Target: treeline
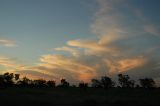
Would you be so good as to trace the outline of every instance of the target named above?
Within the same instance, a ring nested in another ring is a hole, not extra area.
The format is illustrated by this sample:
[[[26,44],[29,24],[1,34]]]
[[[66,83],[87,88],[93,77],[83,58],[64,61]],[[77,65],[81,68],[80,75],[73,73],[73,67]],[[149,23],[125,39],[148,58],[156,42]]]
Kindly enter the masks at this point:
[[[88,83],[82,82],[79,83],[78,86],[74,85],[70,85],[70,83],[65,79],[61,79],[61,83],[57,85],[56,86],[56,81],[52,80],[47,81],[43,79],[32,80],[26,77],[21,78],[20,75],[21,74],[8,73],[8,72],[1,75],[0,76],[0,86],[1,88],[12,87],[28,87],[35,88],[58,87],[64,87],[64,88],[68,87],[72,87],[87,88],[89,87]],[[91,79],[91,87],[98,88],[106,88],[104,89],[111,88],[115,88],[113,87],[122,88],[155,88],[156,86],[156,85],[155,81],[151,78],[147,78],[139,79],[139,84],[136,84],[136,81],[130,79],[129,75],[118,74],[118,84],[115,83],[110,77],[106,76],[104,76],[99,79]]]

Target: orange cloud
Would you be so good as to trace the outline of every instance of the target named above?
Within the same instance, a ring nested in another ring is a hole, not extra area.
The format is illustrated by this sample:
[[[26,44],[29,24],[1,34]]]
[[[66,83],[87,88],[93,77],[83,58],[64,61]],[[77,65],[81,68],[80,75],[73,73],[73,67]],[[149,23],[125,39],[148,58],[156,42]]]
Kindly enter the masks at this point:
[[[129,71],[134,69],[139,71],[138,68],[142,67],[146,67],[146,64],[150,59],[142,56],[147,54],[145,49],[142,53],[133,49],[137,48],[140,49],[134,44],[142,40],[137,40],[136,36],[139,36],[139,31],[135,30],[136,34],[132,30],[136,29],[133,24],[130,30],[128,30],[130,26],[126,26],[122,23],[126,20],[120,15],[127,15],[121,11],[117,11],[116,5],[125,0],[97,0],[99,5],[99,10],[95,14],[94,21],[91,27],[92,32],[97,35],[97,39],[87,39],[89,40],[83,39],[69,40],[65,46],[60,47],[53,49],[55,50],[68,52],[72,54],[71,56],[67,56],[50,54],[41,56],[39,62],[34,66],[21,65],[7,58],[0,58],[0,64],[8,70],[12,70],[23,74],[31,76],[33,78],[37,78],[41,77],[46,79],[53,78],[58,79],[62,78],[71,79],[72,81],[79,80],[88,81],[92,78],[105,75],[112,74],[116,74],[120,72],[124,72]],[[153,26],[145,26],[145,31],[150,33],[154,35],[158,35],[159,31]],[[14,46],[15,42],[7,40],[0,40],[0,44],[4,46]],[[130,45],[130,42],[125,42],[128,37],[132,40]],[[143,18],[141,13],[137,13],[137,17],[139,14],[139,18]],[[137,25],[141,27],[143,25]],[[152,49],[148,52],[153,51]],[[126,49],[126,47],[130,49]],[[137,45],[140,46],[142,45]]]
[[[132,69],[133,69],[143,66],[147,63],[147,59],[146,59],[143,57],[138,57],[134,58],[131,58],[119,60],[112,60],[114,61],[109,60],[105,60],[106,63],[109,68],[109,73],[113,74],[116,73],[128,71]]]
[[[42,71],[47,71],[49,70],[50,72],[56,74],[58,76],[64,76],[64,77],[66,76],[62,74],[64,73],[60,73],[56,70],[61,70],[65,72],[73,74],[71,75],[76,77],[76,76],[78,77],[74,79],[77,79],[82,80],[82,77],[84,75],[90,76],[94,77],[96,75],[95,71],[96,72],[94,67],[89,66],[79,61],[78,61],[74,58],[70,57],[66,57],[59,55],[45,55],[43,56],[42,56],[40,60],[41,60],[42,64],[41,62],[38,66],[44,67],[47,69]],[[84,79],[83,80],[84,80],[88,79],[86,78]],[[52,68],[52,72],[51,71]]]
[[[117,55],[118,53],[117,48],[115,46],[109,45],[104,45],[104,43],[100,37],[100,40],[72,40],[67,42],[67,43],[69,46],[73,46],[79,48],[84,49],[85,54],[92,55],[100,55],[106,53],[112,54],[113,55]]]
[[[1,56],[0,59],[0,65],[8,69],[23,69],[23,65],[21,65],[15,62],[15,60],[7,57],[2,56],[4,57]]]

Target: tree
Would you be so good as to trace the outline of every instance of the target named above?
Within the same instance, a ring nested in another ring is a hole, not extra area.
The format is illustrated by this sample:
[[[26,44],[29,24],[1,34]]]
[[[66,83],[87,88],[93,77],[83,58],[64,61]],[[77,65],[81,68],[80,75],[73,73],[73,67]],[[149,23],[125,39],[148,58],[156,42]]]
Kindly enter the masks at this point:
[[[14,82],[13,80],[14,76],[14,74],[12,73],[7,73],[9,72],[5,73],[4,72],[3,77],[5,86],[13,86]]]
[[[79,84],[79,88],[84,88],[84,89],[88,87],[88,83],[80,82]]]
[[[101,87],[105,88],[109,88],[114,87],[115,84],[112,80],[112,79],[106,76],[103,76],[103,78],[102,76],[100,80],[94,79],[91,80],[92,84],[92,87],[97,87],[101,88]]]
[[[16,83],[19,85],[25,87],[30,86],[28,85],[32,82],[31,81],[29,78],[25,77],[24,77]]]
[[[112,79],[106,76],[103,77],[102,76],[100,82],[102,87],[107,88],[115,87],[114,86],[115,84],[112,80]]]
[[[49,80],[51,81],[47,81],[47,83],[46,83],[48,87],[55,87],[56,83],[57,82],[53,81]]]
[[[103,87],[102,86],[101,83],[102,82],[96,79],[92,79],[91,81],[92,85],[92,87],[99,88]]]
[[[143,79],[139,79],[140,81],[141,86],[144,88],[151,88],[155,87],[155,81],[151,78],[145,78]]]
[[[129,85],[128,86],[132,88],[136,87],[135,86],[135,81],[133,80],[129,80],[128,84],[129,82]]]
[[[61,85],[60,83],[59,87],[69,87],[70,84],[68,84],[70,83],[65,80],[67,79],[61,79]]]
[[[33,82],[36,87],[46,87],[46,80],[42,79],[37,79],[39,80],[34,80]]]
[[[18,81],[20,77],[20,74],[15,74],[15,80]]]
[[[2,75],[0,75],[0,87],[2,87],[2,89],[5,85],[4,76]]]
[[[121,86],[122,87],[128,87],[133,88],[135,84],[135,81],[134,80],[130,80],[130,77],[128,75],[118,74],[118,79],[119,83]]]

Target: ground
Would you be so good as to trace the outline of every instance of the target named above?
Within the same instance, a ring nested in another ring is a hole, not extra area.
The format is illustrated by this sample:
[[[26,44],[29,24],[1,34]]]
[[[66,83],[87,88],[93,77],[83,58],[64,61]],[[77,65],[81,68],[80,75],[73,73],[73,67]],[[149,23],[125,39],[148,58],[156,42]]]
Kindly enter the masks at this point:
[[[28,88],[9,88],[5,89],[0,89],[0,106],[144,106],[160,106],[160,89],[151,89],[153,90],[145,89],[124,89],[120,88],[104,89],[88,88],[86,89],[74,88]]]

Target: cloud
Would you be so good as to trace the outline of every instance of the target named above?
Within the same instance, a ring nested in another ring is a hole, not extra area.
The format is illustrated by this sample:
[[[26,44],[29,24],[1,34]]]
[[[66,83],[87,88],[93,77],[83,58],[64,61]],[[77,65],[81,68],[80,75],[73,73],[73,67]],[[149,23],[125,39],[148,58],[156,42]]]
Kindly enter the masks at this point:
[[[3,56],[0,56],[0,70],[1,68],[0,73],[2,74],[6,72],[10,72],[17,73],[21,74],[21,77],[25,77],[24,76],[31,78],[29,79],[38,79],[43,78],[47,80],[60,80],[60,79],[56,77],[53,73],[49,73],[48,71],[48,73],[41,69],[40,71],[40,66],[36,65],[38,66],[34,66],[26,65],[22,63],[17,62],[17,60],[16,59]]]
[[[42,58],[41,62],[45,62],[41,66],[56,70],[63,70],[63,72],[68,72],[75,76],[79,75],[78,79],[83,79],[96,77],[104,75],[112,75],[125,72],[129,72],[135,70],[141,71],[142,67],[154,67],[154,65],[147,66],[150,61],[151,63],[151,58],[148,57],[148,50],[153,52],[149,54],[154,54],[155,50],[150,48],[155,48],[155,45],[151,44],[152,43],[147,43],[147,47],[143,47],[145,46],[140,44],[143,42],[147,42],[149,39],[143,36],[144,32],[142,34],[144,24],[142,23],[147,19],[140,13],[134,11],[130,11],[129,15],[131,16],[135,15],[133,19],[138,18],[143,22],[135,26],[135,23],[139,23],[139,21],[134,21],[130,25],[126,24],[127,17],[125,17],[126,13],[121,10],[120,4],[122,4],[127,1],[123,0],[116,1],[110,0],[97,0],[99,8],[95,14],[93,23],[91,25],[91,31],[97,35],[97,39],[81,39],[69,40],[64,47],[57,48],[54,50],[63,50],[72,54],[72,56],[68,57],[61,55],[57,56],[53,55],[48,55],[44,58],[48,57],[47,61],[43,61],[44,57]],[[147,33],[157,34],[156,30],[153,30],[153,28],[149,28]],[[89,69],[85,67],[89,67],[91,72],[86,74],[86,70]],[[123,7],[127,9],[129,4]],[[83,67],[78,65],[82,65],[83,63]],[[145,77],[145,70],[144,72],[143,71]],[[78,57],[76,56],[78,53]],[[55,62],[52,61],[55,60]],[[76,68],[79,67],[79,69]]]
[[[75,56],[79,56],[79,52],[75,49],[67,46],[62,46],[64,47],[54,48],[54,50],[61,51],[65,51],[70,53]]]
[[[122,10],[121,12],[121,8],[120,4],[121,5],[125,6],[122,8],[126,8],[125,4],[124,3],[125,0],[97,0],[97,5],[98,3],[99,9],[98,8],[97,12],[95,12],[93,24],[92,22],[91,26],[91,30],[92,32],[97,34],[99,36],[106,36],[108,35],[111,40],[112,38],[112,40],[116,38],[116,39],[118,38],[125,37],[124,34],[128,31],[123,27],[123,23],[122,22],[124,18],[123,15],[125,14]]]
[[[156,36],[160,36],[160,32],[159,32],[158,28],[152,25],[147,25],[149,26],[145,26],[144,29],[145,31],[151,34]]]
[[[4,56],[0,56],[0,66],[2,66],[6,68],[6,69],[10,69],[14,70],[19,69],[21,68],[22,70],[23,66],[24,65],[17,64],[15,61],[15,59],[6,57]]]
[[[0,45],[7,47],[12,47],[16,46],[16,45],[15,41],[7,39],[0,39]]]
[[[52,75],[43,73],[41,72],[39,72],[35,70],[22,70],[18,71],[14,71],[17,73],[22,74],[20,75],[25,76],[32,79],[40,79],[53,80],[60,80],[58,78]]]
[[[37,67],[41,68],[39,67],[43,68],[43,72],[45,67],[46,70],[44,71],[49,72],[55,75],[61,77],[59,78],[64,77],[65,77],[67,76],[64,74],[68,73],[66,74],[70,75],[66,77],[70,77],[72,77],[72,79],[77,80],[77,79],[80,80],[84,80],[86,81],[90,79],[92,75],[93,78],[96,75],[94,67],[92,67],[88,65],[83,63],[83,62],[76,60],[76,58],[72,57],[65,57],[61,55],[45,55],[40,58],[41,63],[37,66]],[[86,77],[87,76],[89,77]]]
[[[102,39],[98,39],[100,40],[72,40],[67,42],[68,46],[71,46],[84,49],[85,54],[92,55],[100,55],[106,53],[112,54],[113,55],[117,55],[117,54],[118,50],[117,52],[116,47],[112,46],[112,45],[107,45],[107,43],[109,44],[109,42],[110,41],[106,40],[105,44]]]
[[[147,18],[147,14],[143,14],[145,13],[141,10],[137,8],[133,8],[133,12],[137,18],[138,19],[141,21],[138,21],[142,23],[138,25],[140,26],[144,29],[141,29],[145,31],[144,32],[151,34],[155,36],[159,36],[160,35],[159,28],[153,24],[153,21],[152,23],[153,19],[152,21],[148,16]]]
[[[42,77],[46,79],[52,79],[58,80],[62,78],[65,78],[71,82],[77,82],[82,80],[88,82],[93,78],[102,76],[107,75],[113,76],[119,73],[125,73],[130,74],[134,76],[143,75],[143,76],[150,75],[156,78],[159,71],[153,71],[156,64],[159,63],[159,57],[156,56],[159,47],[157,42],[151,41],[151,39],[155,39],[155,36],[147,36],[146,32],[155,35],[159,35],[157,28],[147,23],[143,23],[147,20],[144,16],[142,12],[136,13],[132,10],[132,11],[128,10],[128,3],[126,7],[125,5],[126,0],[97,0],[98,5],[99,7],[94,16],[94,19],[91,25],[91,32],[97,35],[95,39],[79,39],[71,40],[67,41],[65,45],[61,47],[54,48],[53,50],[58,51],[62,51],[72,54],[68,55],[46,54],[41,56],[39,60],[34,66],[20,65],[10,61],[9,59],[1,58],[0,64],[8,68],[9,69],[13,69],[22,74],[31,76],[33,78],[37,78]]]
[[[112,60],[114,61],[105,60],[107,65],[109,69],[109,71],[111,74],[115,74],[127,71],[140,67],[144,66],[147,62],[146,58],[142,57],[137,57],[135,58],[130,58],[119,60]]]

